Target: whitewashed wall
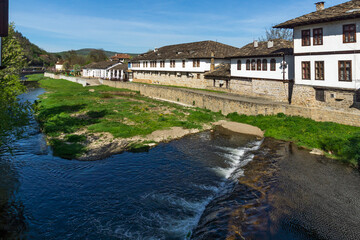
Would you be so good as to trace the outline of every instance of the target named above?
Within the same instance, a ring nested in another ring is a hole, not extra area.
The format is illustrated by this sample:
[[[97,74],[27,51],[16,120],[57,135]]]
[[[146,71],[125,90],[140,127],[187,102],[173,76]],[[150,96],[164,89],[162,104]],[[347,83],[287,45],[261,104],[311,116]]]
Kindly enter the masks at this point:
[[[296,65],[295,74],[295,84],[318,86],[322,86],[343,88],[356,89],[360,88],[360,54],[343,54],[341,55],[328,55],[306,56],[301,56],[295,57],[295,67]],[[338,61],[346,61],[351,59],[352,63],[352,82],[347,82],[339,81],[338,65]],[[324,80],[315,80],[315,61],[324,61]],[[310,61],[311,80],[302,80],[302,68],[301,61]]]
[[[283,60],[283,57],[270,57],[270,58],[237,58],[231,59],[231,76],[236,77],[253,78],[270,79],[274,79],[283,80],[283,69],[281,68],[281,64]],[[252,61],[253,59],[257,63],[258,59],[262,61],[265,59],[267,60],[267,71],[253,70],[246,70],[246,61],[248,60]],[[293,80],[294,76],[294,60],[293,56],[288,56],[284,57],[287,64],[287,68],[285,70],[285,80]],[[271,59],[276,59],[276,71],[270,71],[270,63]],[[241,59],[241,70],[237,70],[237,61]]]
[[[321,55],[323,54],[300,56],[295,56],[295,84],[318,86],[353,89],[360,89],[360,55],[355,53],[351,53],[349,54],[341,54]],[[348,51],[360,50],[360,19],[355,19],[351,20],[347,20],[335,22],[316,24],[299,27],[294,28],[294,51],[295,55],[301,53],[301,54],[321,52]],[[339,69],[338,62],[350,60],[352,61],[352,82],[345,82],[339,81]],[[343,43],[343,25],[347,24],[356,24],[356,43]],[[315,80],[315,61],[324,61],[325,68],[324,71],[325,73],[324,80]],[[323,28],[323,45],[313,45],[313,29],[317,28]],[[301,63],[304,61],[310,61],[311,71],[311,80],[302,80],[302,67]],[[307,30],[310,29],[310,46],[302,46],[302,38],[301,34],[302,30]]]
[[[337,51],[360,50],[360,19],[353,20],[350,20],[318,24],[310,25],[299,27],[294,28],[294,53],[322,52],[327,51]],[[347,24],[356,24],[357,31],[356,35],[357,43],[343,43],[343,25]],[[313,29],[317,28],[323,28],[323,45],[313,45]],[[311,37],[310,41],[311,45],[309,46],[302,46],[302,30],[310,30]]]
[[[170,60],[165,60],[165,67],[161,68],[160,65],[160,60],[157,60],[157,64],[156,68],[152,67],[150,67],[150,60],[148,61],[147,67],[143,68],[143,62],[145,62],[146,61],[140,61],[140,67],[133,67],[133,64],[131,64],[131,70],[139,70],[152,71],[183,72],[200,72],[198,73],[210,71],[211,63],[211,59],[200,59],[200,67],[193,67],[193,60],[191,59],[186,59],[185,68],[183,68],[182,63],[182,58],[181,60],[177,59],[175,64],[175,68],[171,68],[170,65]],[[231,61],[224,59],[215,59],[215,66],[216,66],[222,63],[228,63]]]

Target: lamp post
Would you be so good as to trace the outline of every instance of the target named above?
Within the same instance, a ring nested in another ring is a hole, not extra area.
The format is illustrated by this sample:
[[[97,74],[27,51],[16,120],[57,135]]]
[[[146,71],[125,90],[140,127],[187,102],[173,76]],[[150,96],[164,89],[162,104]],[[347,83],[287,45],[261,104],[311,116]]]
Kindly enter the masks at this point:
[[[2,37],[4,37],[8,36],[9,20],[9,0],[0,0],[0,69],[2,69],[6,67],[2,65]]]

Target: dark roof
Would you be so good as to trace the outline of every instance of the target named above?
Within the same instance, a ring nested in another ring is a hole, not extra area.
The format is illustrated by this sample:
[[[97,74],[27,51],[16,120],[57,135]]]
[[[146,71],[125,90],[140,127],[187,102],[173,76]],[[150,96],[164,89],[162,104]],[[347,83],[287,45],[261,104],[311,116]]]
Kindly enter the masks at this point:
[[[130,55],[126,54],[117,54],[115,55],[110,58],[114,60],[121,59],[130,59],[131,58]]]
[[[214,77],[231,77],[230,66],[230,64],[221,64],[217,66],[216,66],[214,71],[213,71],[206,73],[205,72],[205,77],[209,78]]]
[[[106,69],[112,66],[113,65],[118,64],[110,61],[104,61],[102,62],[97,62],[91,63],[83,67],[83,69]]]
[[[121,64],[115,65],[115,66],[110,68],[110,70],[124,70],[124,71],[128,70],[128,64],[123,63],[119,63]]]
[[[186,43],[182,44],[172,45],[162,47],[134,57],[131,61],[146,60],[174,59],[183,59],[206,58],[211,58],[213,52],[215,58],[224,58],[228,56],[233,52],[238,50],[238,48],[228,45],[212,41],[202,41],[200,42]]]
[[[346,2],[326,9],[313,12],[277,25],[273,28],[293,28],[299,26],[312,24],[326,22],[358,18],[360,17],[360,0],[351,0],[353,1]]]
[[[272,56],[289,55],[293,54],[293,43],[294,42],[281,39],[274,39],[273,42],[273,47],[269,48],[268,47],[268,41],[258,42],[258,47],[255,48],[253,42],[248,44],[245,46],[241,48],[231,56],[231,58],[240,57],[261,57]]]

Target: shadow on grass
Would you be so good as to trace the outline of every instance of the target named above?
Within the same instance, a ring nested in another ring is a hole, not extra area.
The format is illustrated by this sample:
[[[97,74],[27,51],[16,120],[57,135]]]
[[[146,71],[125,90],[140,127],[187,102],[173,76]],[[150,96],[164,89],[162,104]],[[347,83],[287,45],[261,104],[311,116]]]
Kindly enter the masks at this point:
[[[40,108],[38,111],[38,119],[42,121],[56,115],[63,113],[74,113],[79,111],[83,109],[88,105],[85,104],[78,104],[74,105],[66,105],[58,106],[50,108],[42,109]]]

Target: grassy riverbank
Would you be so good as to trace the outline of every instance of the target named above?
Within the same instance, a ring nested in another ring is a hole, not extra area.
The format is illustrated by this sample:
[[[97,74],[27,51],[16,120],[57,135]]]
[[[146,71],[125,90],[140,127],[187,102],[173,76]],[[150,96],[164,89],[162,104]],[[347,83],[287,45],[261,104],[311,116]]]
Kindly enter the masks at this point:
[[[294,142],[299,146],[311,149],[316,148],[320,149],[340,160],[355,166],[360,162],[360,128],[328,122],[317,122],[313,120],[301,117],[292,117],[281,114],[273,116],[265,116],[261,115],[257,116],[250,116],[240,115],[236,113],[233,113],[226,116],[232,121],[249,124],[258,127],[264,131],[266,137],[271,137],[276,139]]]
[[[358,164],[360,157],[360,128],[327,122],[316,122],[310,119],[299,117],[292,117],[281,114],[273,116],[246,116],[235,113],[225,116],[202,109],[185,107],[170,103],[158,101],[141,96],[137,92],[105,86],[87,87],[85,88],[78,84],[63,80],[56,80],[42,77],[39,84],[48,91],[42,96],[37,108],[37,116],[41,126],[54,150],[54,154],[66,158],[78,158],[89,150],[90,141],[107,141],[110,137],[110,142],[119,139],[131,139],[125,149],[140,148],[155,142],[143,137],[157,131],[177,127],[188,129],[201,129],[205,126],[221,119],[244,123],[259,127],[265,132],[265,136],[296,143],[297,145],[311,149],[316,148],[323,150],[326,154],[354,166]],[[39,75],[33,78],[40,79]],[[98,147],[103,145],[99,142]]]
[[[137,148],[142,147],[150,142],[141,141],[141,137],[148,135],[158,130],[168,129],[172,127],[179,127],[187,129],[202,129],[204,125],[218,120],[224,118],[220,113],[214,113],[207,110],[185,107],[170,103],[157,101],[152,99],[140,96],[139,93],[129,90],[112,88],[107,86],[83,87],[79,84],[74,83],[64,80],[56,80],[48,78],[44,78],[39,81],[41,87],[46,89],[47,93],[42,95],[36,109],[38,120],[52,147],[55,155],[67,158],[77,158],[84,154],[88,150],[89,142],[89,136],[99,140],[98,146],[101,141],[108,141],[109,136],[119,139],[128,139],[140,135],[139,139],[129,142],[127,148]],[[104,135],[106,139],[102,138],[104,132],[112,135]]]

